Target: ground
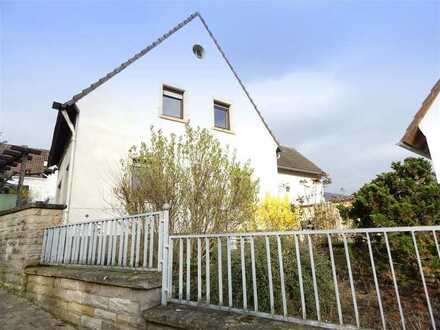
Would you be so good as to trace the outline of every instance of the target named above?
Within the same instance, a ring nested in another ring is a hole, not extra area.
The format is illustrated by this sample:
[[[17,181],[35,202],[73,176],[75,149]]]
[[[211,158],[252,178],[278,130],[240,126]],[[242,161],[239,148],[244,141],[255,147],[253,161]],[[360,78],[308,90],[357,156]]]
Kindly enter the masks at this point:
[[[12,294],[3,289],[0,289],[0,330],[49,330],[53,329],[66,330],[74,330],[75,328],[55,318],[50,314],[37,307],[25,299]]]

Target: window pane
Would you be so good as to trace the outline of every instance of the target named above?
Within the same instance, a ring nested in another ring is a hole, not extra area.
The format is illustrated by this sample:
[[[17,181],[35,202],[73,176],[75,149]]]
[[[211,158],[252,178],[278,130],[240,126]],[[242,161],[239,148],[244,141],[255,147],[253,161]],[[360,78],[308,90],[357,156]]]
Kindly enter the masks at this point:
[[[216,105],[214,105],[215,119],[215,127],[226,129],[229,129],[229,109]]]
[[[182,119],[182,101],[181,99],[177,99],[166,95],[163,95],[163,114],[169,116],[180,118]]]

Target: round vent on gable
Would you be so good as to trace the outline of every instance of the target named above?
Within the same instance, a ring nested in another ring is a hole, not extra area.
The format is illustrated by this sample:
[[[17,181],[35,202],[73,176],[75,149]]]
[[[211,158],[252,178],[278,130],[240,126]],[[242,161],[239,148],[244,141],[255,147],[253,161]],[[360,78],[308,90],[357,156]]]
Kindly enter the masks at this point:
[[[202,59],[204,57],[204,53],[205,53],[204,49],[201,45],[197,44],[196,43],[193,47],[193,52],[197,58]]]

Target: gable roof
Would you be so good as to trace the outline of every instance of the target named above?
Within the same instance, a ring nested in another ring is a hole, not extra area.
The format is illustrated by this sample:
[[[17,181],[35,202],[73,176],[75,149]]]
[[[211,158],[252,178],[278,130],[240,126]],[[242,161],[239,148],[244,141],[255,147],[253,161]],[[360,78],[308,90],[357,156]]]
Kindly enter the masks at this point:
[[[233,74],[238,81],[241,87],[253,106],[255,110],[277,145],[280,145],[273,133],[268,126],[261,113],[237,73],[228,59],[220,45],[212,33],[203,17],[197,11],[189,16],[177,25],[150,44],[139,52],[110,72],[80,92],[64,103],[65,106],[70,106],[74,104],[79,100],[83,98],[116,75],[125,69],[131,64],[135,62],[164,41],[173,34],[196,18],[199,18],[204,27],[213,41],[216,47],[220,53]]]
[[[426,138],[418,126],[430,108],[432,104],[440,92],[440,78],[436,83],[431,90],[430,94],[425,98],[421,107],[415,115],[412,121],[408,127],[404,135],[400,140],[399,145],[409,150],[419,154],[428,158],[431,158]]]
[[[323,176],[327,174],[311,161],[304,156],[293,148],[285,146],[280,146],[281,153],[277,161],[278,167],[279,170],[293,172],[302,173],[315,176]]]

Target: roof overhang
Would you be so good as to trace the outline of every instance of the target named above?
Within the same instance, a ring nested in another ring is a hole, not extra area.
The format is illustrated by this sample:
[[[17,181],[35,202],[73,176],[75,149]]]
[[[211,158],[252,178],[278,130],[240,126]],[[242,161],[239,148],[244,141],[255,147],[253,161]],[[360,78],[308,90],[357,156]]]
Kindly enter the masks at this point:
[[[417,112],[408,127],[405,133],[398,144],[400,146],[415,153],[424,157],[431,158],[431,156],[427,142],[426,138],[422,131],[420,130],[419,125],[430,108],[436,98],[440,92],[440,78],[431,90],[430,94],[425,98],[421,107]]]
[[[65,151],[70,142],[71,137],[72,133],[61,111],[66,111],[67,115],[74,126],[78,117],[77,116],[79,111],[75,103],[68,105],[56,102],[54,102],[52,107],[58,111],[56,122],[53,134],[52,142],[49,154],[48,161],[48,167],[55,165],[59,166]]]
[[[281,173],[291,174],[295,175],[311,177],[316,178],[320,178],[326,175],[328,175],[324,172],[312,171],[310,170],[295,168],[292,167],[278,166],[278,172]]]

